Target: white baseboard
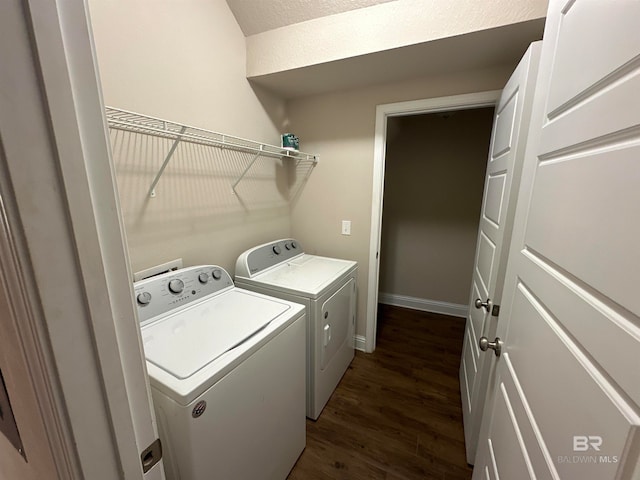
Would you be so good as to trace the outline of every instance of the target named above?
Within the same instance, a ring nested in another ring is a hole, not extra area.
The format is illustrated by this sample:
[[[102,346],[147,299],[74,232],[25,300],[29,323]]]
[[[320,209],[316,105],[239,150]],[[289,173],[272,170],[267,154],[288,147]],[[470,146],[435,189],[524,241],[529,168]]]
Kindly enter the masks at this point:
[[[390,305],[403,307],[417,310],[466,318],[468,313],[468,305],[450,303],[394,294],[386,293],[379,293],[378,298],[379,303]]]
[[[355,341],[355,349],[360,351],[365,352],[365,349],[366,339],[364,336],[360,335],[355,335],[354,339]]]

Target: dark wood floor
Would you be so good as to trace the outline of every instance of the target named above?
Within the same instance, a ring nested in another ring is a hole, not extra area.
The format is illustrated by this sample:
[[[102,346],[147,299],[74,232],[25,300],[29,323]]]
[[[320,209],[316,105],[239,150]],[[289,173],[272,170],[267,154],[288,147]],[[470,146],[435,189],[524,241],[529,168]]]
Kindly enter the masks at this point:
[[[317,421],[307,420],[307,446],[289,476],[289,480],[344,479],[387,479],[391,480],[426,479],[470,479],[472,470],[465,461],[464,443],[458,373],[465,322],[458,318],[381,305],[378,318],[379,327],[376,351],[372,354],[357,352],[354,360]]]

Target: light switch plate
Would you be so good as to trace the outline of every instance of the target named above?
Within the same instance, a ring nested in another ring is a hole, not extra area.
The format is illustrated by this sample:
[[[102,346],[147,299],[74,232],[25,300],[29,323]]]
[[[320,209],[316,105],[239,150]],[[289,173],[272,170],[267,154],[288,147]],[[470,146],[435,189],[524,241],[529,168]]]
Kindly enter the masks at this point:
[[[342,223],[342,235],[351,235],[351,221],[349,220],[343,220]]]

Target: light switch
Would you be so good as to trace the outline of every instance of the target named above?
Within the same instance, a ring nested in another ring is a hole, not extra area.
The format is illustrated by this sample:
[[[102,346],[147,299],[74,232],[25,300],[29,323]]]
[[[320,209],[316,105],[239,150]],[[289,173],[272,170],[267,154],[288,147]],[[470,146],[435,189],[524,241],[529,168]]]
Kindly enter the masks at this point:
[[[349,220],[343,220],[342,223],[342,235],[351,235],[351,221]]]

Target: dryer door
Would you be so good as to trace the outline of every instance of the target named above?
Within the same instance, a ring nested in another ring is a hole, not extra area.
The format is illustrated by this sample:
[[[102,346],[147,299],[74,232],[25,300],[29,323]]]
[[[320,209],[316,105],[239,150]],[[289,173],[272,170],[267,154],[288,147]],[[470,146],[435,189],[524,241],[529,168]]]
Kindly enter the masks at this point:
[[[350,278],[346,283],[322,304],[321,313],[321,340],[320,344],[321,350],[321,370],[324,370],[336,354],[343,348],[347,348],[353,350],[354,327],[355,291],[355,278]]]

